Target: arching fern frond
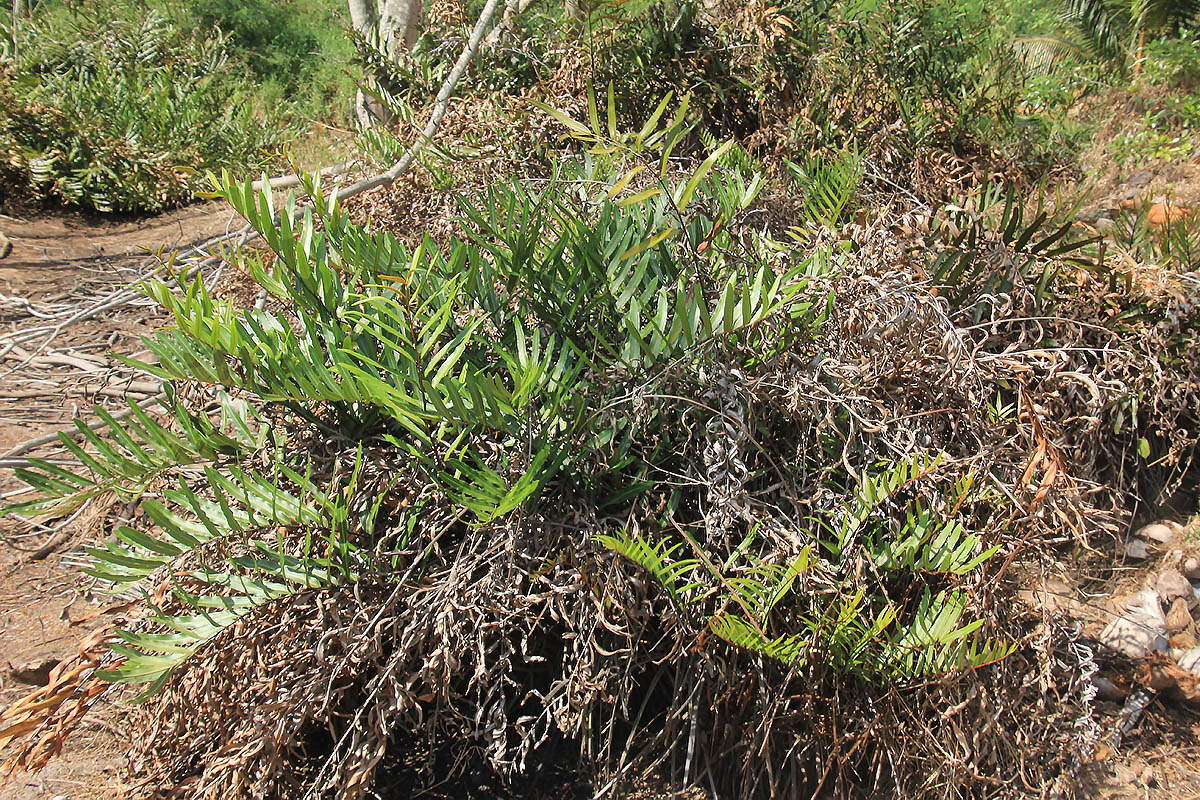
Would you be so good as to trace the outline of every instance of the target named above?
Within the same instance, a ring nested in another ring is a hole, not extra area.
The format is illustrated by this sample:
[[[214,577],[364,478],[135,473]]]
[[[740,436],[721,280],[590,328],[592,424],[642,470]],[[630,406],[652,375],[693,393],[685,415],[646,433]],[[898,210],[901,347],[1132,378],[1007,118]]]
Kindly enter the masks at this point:
[[[150,482],[172,467],[215,461],[255,450],[263,444],[266,432],[256,412],[245,403],[221,391],[217,400],[219,414],[216,420],[206,414],[192,412],[177,398],[170,396],[161,404],[170,422],[160,422],[131,400],[126,418],[120,421],[99,405],[92,409],[103,425],[95,429],[76,419],[75,425],[82,442],[75,442],[66,434],[59,434],[60,443],[81,465],[81,469],[69,470],[42,459],[30,459],[29,466],[15,469],[16,476],[42,495],[37,499],[6,506],[4,513],[67,513],[89,498],[111,491],[126,501],[139,496]]]

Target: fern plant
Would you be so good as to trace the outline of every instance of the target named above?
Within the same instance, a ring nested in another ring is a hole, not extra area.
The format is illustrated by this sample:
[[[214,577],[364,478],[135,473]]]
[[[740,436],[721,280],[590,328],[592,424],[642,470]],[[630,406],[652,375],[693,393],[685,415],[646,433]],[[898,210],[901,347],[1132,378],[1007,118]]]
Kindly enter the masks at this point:
[[[602,544],[646,570],[662,586],[671,600],[715,635],[737,647],[769,657],[793,669],[818,653],[839,671],[883,682],[906,681],[954,670],[975,668],[1000,660],[1011,652],[1012,644],[978,635],[982,619],[964,620],[969,608],[968,594],[960,590],[935,589],[926,577],[945,575],[962,578],[978,571],[997,549],[984,547],[978,536],[966,532],[961,520],[941,518],[915,499],[900,519],[878,516],[880,507],[937,469],[941,459],[915,456],[875,475],[863,475],[853,506],[843,510],[836,540],[823,544],[828,558],[819,560],[808,548],[787,565],[753,563],[737,573],[728,573],[732,560],[720,571],[703,558],[676,558],[684,543],[653,542],[639,534],[626,531],[598,537]],[[871,594],[858,583],[866,576],[845,576],[824,590],[817,588],[838,573],[837,564],[864,557],[880,584],[880,594]],[[973,479],[968,476],[954,483],[944,498],[952,510],[977,499]],[[894,583],[908,586],[907,598],[891,597],[884,588],[889,575],[898,576]],[[792,591],[808,572],[814,573],[807,592]]]
[[[109,9],[104,3],[83,8],[71,8],[34,23],[18,61],[0,79],[0,152],[22,181],[6,191],[26,191],[61,202],[106,211],[156,211],[186,202],[204,188],[204,171],[222,167],[252,169],[290,133],[281,119],[262,120],[239,94],[228,61],[228,47],[219,34],[186,33],[160,13]]]
[[[629,386],[713,346],[762,348],[764,322],[783,313],[800,335],[820,307],[803,298],[803,265],[780,274],[766,264],[727,261],[713,217],[731,220],[752,203],[759,179],[712,174],[724,145],[677,182],[665,167],[682,131],[682,112],[661,126],[666,103],[633,135],[570,123],[573,134],[592,139],[601,162],[589,166],[604,188],[582,198],[571,195],[565,182],[537,191],[518,184],[493,187],[484,198],[460,198],[469,235],[443,252],[427,238],[410,251],[391,235],[362,229],[307,176],[303,185],[313,204],[300,216],[291,197],[278,214],[273,195],[227,175],[212,179],[213,189],[262,235],[270,254],[234,253],[231,260],[279,303],[280,310],[240,309],[212,294],[198,275],[148,283],[144,288],[174,324],[143,339],[154,359],[127,362],[173,385],[217,392],[217,413],[195,411],[171,393],[163,423],[136,408],[127,422],[105,415],[105,429],[65,445],[84,467],[76,472],[39,460],[20,475],[43,496],[21,508],[61,511],[108,490],[139,504],[145,524],[121,525],[108,545],[93,549],[93,575],[127,590],[164,580],[173,587],[171,609],[161,608],[113,648],[120,661],[103,675],[163,687],[171,673],[246,612],[296,593],[388,574],[387,561],[374,551],[374,524],[386,494],[364,478],[362,448],[343,472],[313,463],[266,421],[282,414],[407,458],[418,482],[457,506],[472,524],[485,525],[523,513],[556,476],[573,483],[602,484],[627,497],[648,485],[626,477],[647,470],[629,457],[630,431],[613,434],[597,413]],[[656,188],[635,192],[628,186],[650,157],[659,160]],[[619,415],[631,430],[653,422]],[[613,453],[597,465],[594,452]]]

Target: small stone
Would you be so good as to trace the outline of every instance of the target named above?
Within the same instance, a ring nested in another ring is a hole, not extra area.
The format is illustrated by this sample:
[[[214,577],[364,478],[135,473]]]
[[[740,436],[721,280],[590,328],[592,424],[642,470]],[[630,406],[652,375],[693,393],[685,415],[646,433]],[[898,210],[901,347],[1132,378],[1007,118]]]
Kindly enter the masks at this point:
[[[1174,569],[1169,569],[1161,573],[1158,578],[1156,584],[1157,591],[1164,603],[1171,603],[1177,599],[1182,598],[1186,601],[1191,601],[1195,593],[1192,585],[1182,573]]]
[[[1142,540],[1152,544],[1163,545],[1169,544],[1176,536],[1175,530],[1169,526],[1163,523],[1151,523],[1137,530],[1134,535]]]
[[[1144,658],[1152,652],[1165,652],[1168,646],[1168,641],[1164,630],[1153,625],[1153,621],[1137,615],[1129,615],[1115,618],[1100,634],[1101,643],[1118,652],[1132,659]]]
[[[1095,687],[1097,692],[1096,697],[1101,700],[1116,702],[1123,701],[1127,695],[1126,691],[1112,681],[1101,676],[1093,676],[1092,682]]]
[[[1135,595],[1126,606],[1126,613],[1113,619],[1102,631],[1099,638],[1102,644],[1132,659],[1144,658],[1152,652],[1167,652],[1168,640],[1166,633],[1166,620],[1162,612],[1158,594],[1152,589],[1145,589]]]
[[[50,672],[60,663],[59,659],[51,658],[45,658],[37,661],[16,665],[10,664],[9,673],[14,680],[23,683],[36,686],[43,686],[49,683]]]
[[[1149,184],[1153,177],[1149,171],[1140,171],[1133,174],[1125,181],[1130,186],[1139,187],[1143,187]]]
[[[1179,597],[1172,600],[1166,615],[1166,627],[1169,634],[1177,634],[1186,630],[1194,622],[1189,609],[1187,599]]]
[[[1127,559],[1134,560],[1147,560],[1150,556],[1150,549],[1146,542],[1135,538],[1127,541],[1124,547],[1124,554]]]
[[[1060,580],[1048,578],[1041,587],[1019,590],[1017,595],[1020,600],[1040,613],[1049,614],[1064,612],[1070,613],[1071,608],[1076,604],[1073,598],[1075,593],[1070,585]]]
[[[1185,577],[1191,581],[1200,580],[1200,559],[1192,557],[1185,560],[1182,565],[1182,571]]]
[[[1200,645],[1200,640],[1197,639],[1195,626],[1191,626],[1181,632],[1170,637],[1169,645],[1173,648],[1177,648],[1181,650],[1187,650]]]
[[[1200,676],[1200,647],[1193,647],[1181,655],[1176,661],[1181,668]]]

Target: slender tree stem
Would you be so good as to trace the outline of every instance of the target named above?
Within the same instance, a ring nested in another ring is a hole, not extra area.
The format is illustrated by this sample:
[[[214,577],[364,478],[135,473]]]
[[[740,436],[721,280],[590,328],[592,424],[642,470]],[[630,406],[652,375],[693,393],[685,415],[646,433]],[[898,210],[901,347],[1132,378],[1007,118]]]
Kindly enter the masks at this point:
[[[402,157],[386,171],[372,178],[361,181],[339,191],[337,198],[341,199],[393,183],[401,175],[407,172],[414,160],[432,139],[447,112],[450,98],[478,50],[501,0],[488,0],[461,54],[438,92],[430,119],[416,141]]]

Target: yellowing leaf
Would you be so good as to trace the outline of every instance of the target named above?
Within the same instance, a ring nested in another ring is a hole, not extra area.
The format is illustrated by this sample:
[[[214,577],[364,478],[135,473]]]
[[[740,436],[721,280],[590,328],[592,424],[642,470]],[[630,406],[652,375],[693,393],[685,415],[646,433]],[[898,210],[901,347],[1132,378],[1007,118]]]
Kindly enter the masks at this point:
[[[654,197],[662,193],[662,190],[658,188],[652,188],[618,201],[618,204],[623,207],[637,204],[649,198]]]
[[[731,139],[715,151],[701,163],[684,188],[677,203],[680,210],[684,209],[688,204],[696,189],[704,178],[711,170],[719,158],[727,152],[735,142]]]
[[[588,107],[589,119],[591,126],[591,132],[598,136],[601,132],[598,115],[598,109],[593,84],[589,81],[587,88]]]
[[[679,232],[677,228],[669,228],[656,235],[640,242],[629,250],[622,254],[621,260],[629,260],[639,255],[646,250],[655,246],[670,236]]]
[[[609,135],[611,139],[617,139],[617,129],[613,82],[609,80],[607,96],[607,118]]]
[[[643,140],[653,132],[657,124],[673,95],[673,92],[668,92],[660,102],[656,109],[648,119],[639,133],[638,138],[639,141]]]
[[[641,171],[646,168],[645,165],[638,165],[624,174],[613,186],[607,194],[607,198],[611,199],[624,190],[635,176]]]
[[[579,134],[591,134],[587,127],[571,118],[557,109],[537,101],[531,101],[532,104],[572,131]]]

